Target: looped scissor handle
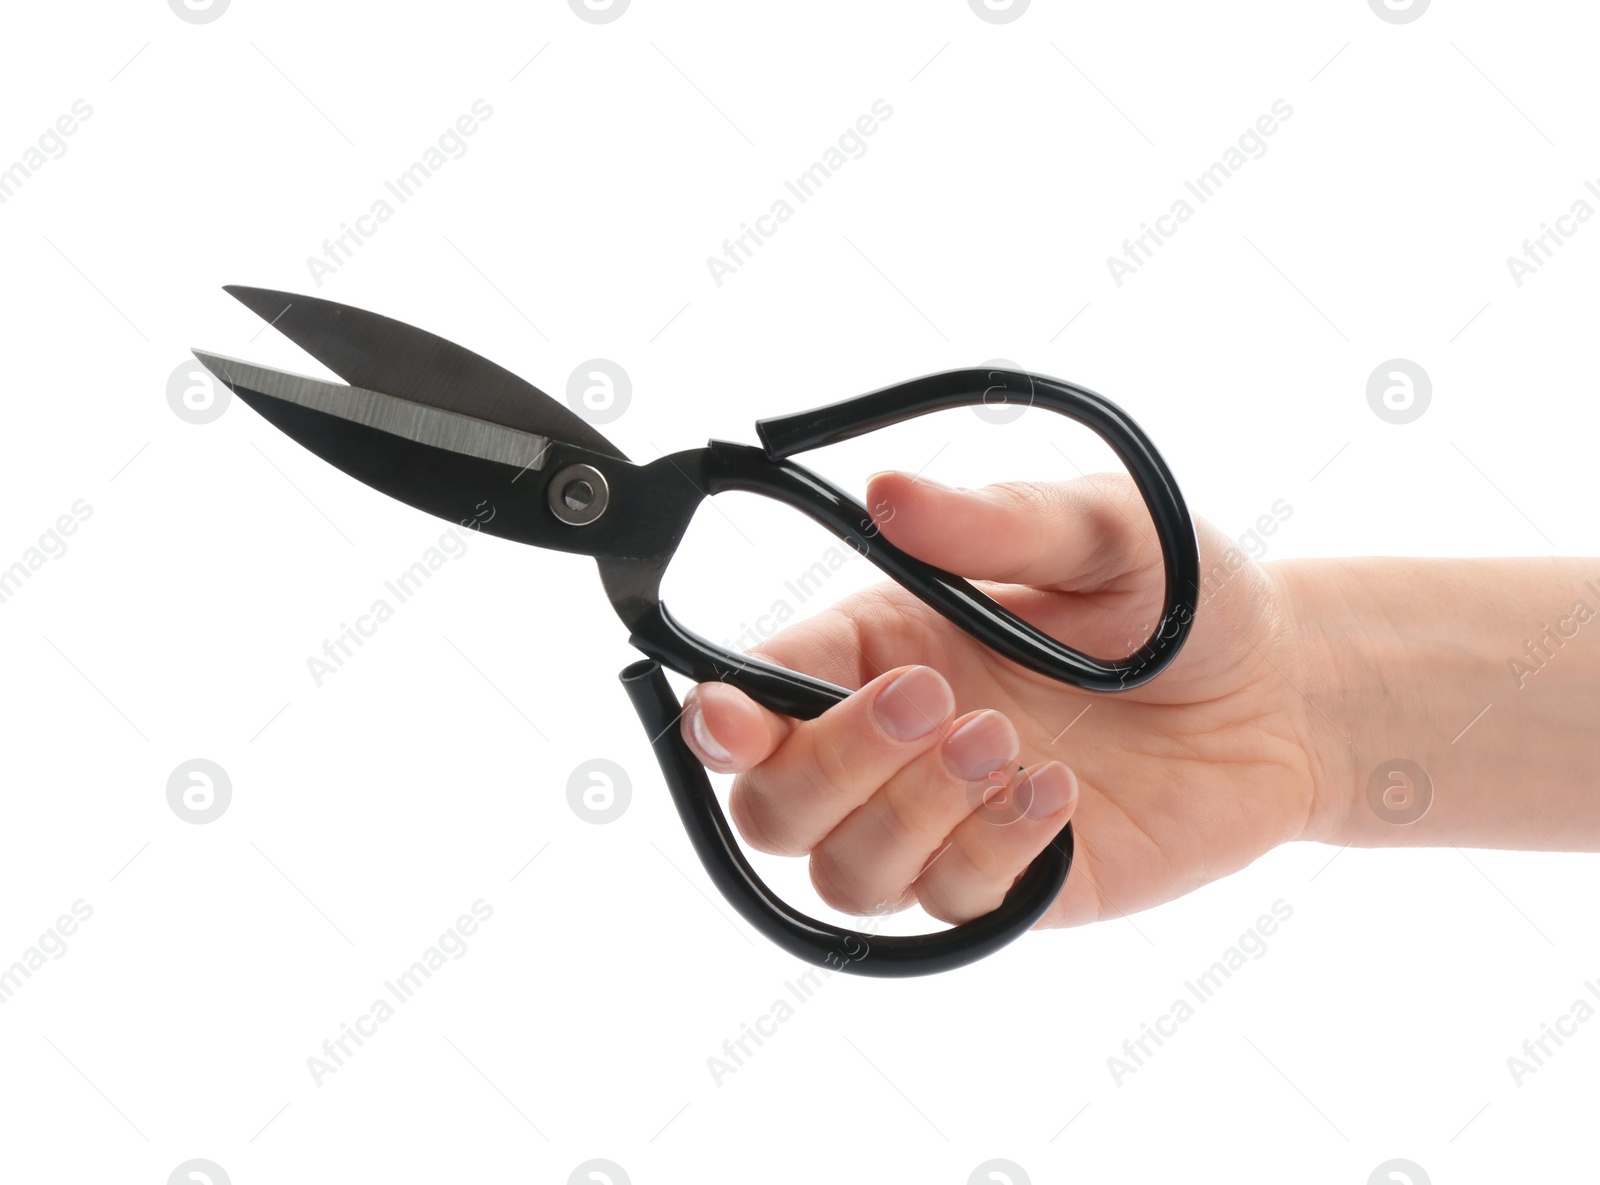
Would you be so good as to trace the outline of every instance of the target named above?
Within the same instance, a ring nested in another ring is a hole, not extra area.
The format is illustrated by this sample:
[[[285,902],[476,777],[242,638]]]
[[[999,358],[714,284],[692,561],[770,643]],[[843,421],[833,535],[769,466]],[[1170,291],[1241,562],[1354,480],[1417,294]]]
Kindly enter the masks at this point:
[[[683,824],[701,862],[721,894],[752,926],[785,951],[822,967],[873,977],[908,977],[954,969],[999,950],[1039,920],[1062,889],[1072,861],[1073,837],[1069,823],[1034,861],[995,911],[946,931],[916,936],[883,936],[867,934],[814,919],[784,902],[761,880],[742,853],[703,768],[683,738],[678,725],[682,709],[656,660],[644,659],[626,668],[620,676],[649,737]]]
[[[1121,409],[1095,393],[1062,381],[1009,370],[959,370],[930,375],[826,407],[757,422],[764,450],[713,441],[704,453],[707,494],[738,490],[769,496],[800,510],[842,539],[909,591],[994,652],[1068,685],[1098,692],[1124,691],[1150,680],[1173,660],[1192,626],[1199,585],[1199,557],[1194,526],[1175,480],[1152,443]],[[1067,646],[1013,614],[964,579],[916,559],[885,540],[865,508],[822,478],[787,459],[791,454],[841,441],[929,412],[995,401],[997,391],[1006,399],[1054,411],[1093,429],[1123,461],[1146,503],[1162,550],[1165,573],[1163,611],[1149,639],[1131,655],[1113,660],[1093,657]],[[682,626],[658,600],[632,622],[634,645],[652,658],[623,671],[623,681],[644,723],[697,853],[718,887],[747,920],[783,948],[811,962],[862,975],[907,976],[949,969],[993,953],[1039,920],[1059,892],[1071,865],[1073,840],[1070,823],[1032,863],[995,911],[947,931],[919,936],[875,937],[817,921],[793,909],[770,892],[742,855],[700,765],[675,726],[680,708],[655,660],[701,681],[725,680],[776,712],[809,720],[849,695],[847,689],[719,647]]]
[[[1150,440],[1126,413],[1099,394],[1060,380],[1009,370],[957,370],[922,377],[840,403],[756,423],[768,455],[775,460],[851,438],[934,411],[975,404],[1035,405],[1086,425],[1108,444],[1127,468],[1150,513],[1165,564],[1163,611],[1148,640],[1130,656],[1112,659],[1095,658],[1069,647],[1025,622],[962,579],[910,557],[878,537],[877,525],[852,501],[847,511],[856,519],[855,530],[840,532],[839,491],[801,488],[788,481],[784,490],[726,483],[725,488],[749,488],[780,497],[839,534],[903,586],[994,651],[1040,673],[1089,691],[1112,692],[1136,687],[1159,673],[1175,656],[1191,627],[1199,586],[1199,562],[1195,528],[1174,477]]]

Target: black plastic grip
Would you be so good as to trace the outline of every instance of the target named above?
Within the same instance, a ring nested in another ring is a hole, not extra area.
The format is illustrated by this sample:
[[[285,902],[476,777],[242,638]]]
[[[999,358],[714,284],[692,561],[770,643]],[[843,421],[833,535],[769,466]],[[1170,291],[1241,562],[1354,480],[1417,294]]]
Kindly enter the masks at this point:
[[[1070,825],[1063,829],[1013,886],[1000,906],[986,915],[944,931],[914,936],[876,936],[819,921],[791,907],[766,886],[741,852],[702,766],[681,736],[678,720],[682,710],[658,663],[649,658],[629,665],[620,677],[646,731],[688,835],[704,868],[722,895],[749,924],[785,951],[809,962],[843,972],[872,977],[906,977],[947,971],[983,958],[1015,939],[1040,919],[1058,895],[1070,869],[1074,846]]]
[[[712,446],[710,460],[711,491],[738,489],[765,494],[790,504],[840,536],[909,591],[992,650],[1028,668],[1085,690],[1107,693],[1130,689],[1151,679],[1173,660],[1192,626],[1199,589],[1199,557],[1195,528],[1176,481],[1152,442],[1126,413],[1101,395],[1060,380],[1018,371],[973,369],[932,374],[836,404],[758,422],[756,426],[772,465],[753,464],[751,456]],[[1000,391],[1007,403],[1041,407],[1086,425],[1111,447],[1127,469],[1150,513],[1164,561],[1164,608],[1147,641],[1129,656],[1108,659],[1089,656],[1038,630],[959,577],[916,559],[882,539],[866,510],[835,487],[801,467],[782,463],[793,453],[832,444],[935,411],[993,402]]]
[[[1121,409],[1095,393],[1058,380],[1013,371],[963,370],[934,374],[827,407],[757,422],[766,450],[716,440],[693,454],[695,498],[736,490],[754,493],[785,503],[812,518],[945,618],[993,651],[1029,669],[1083,690],[1107,693],[1132,689],[1154,678],[1176,657],[1192,626],[1199,588],[1199,555],[1194,525],[1173,475],[1146,435]],[[790,453],[837,442],[930,412],[986,402],[999,389],[1081,423],[1105,440],[1126,466],[1150,513],[1164,561],[1163,608],[1148,638],[1135,652],[1120,658],[1092,657],[1058,640],[1012,613],[966,580],[909,555],[883,538],[868,511],[847,493],[787,457]],[[814,718],[849,691],[808,675],[767,664],[711,642],[680,623],[656,597],[663,562],[646,564],[642,580],[625,567],[617,588],[627,590],[625,610],[616,590],[612,594],[632,632],[631,644],[663,665],[700,681],[726,680],[772,710],[800,718]],[[668,458],[680,474],[692,454]]]

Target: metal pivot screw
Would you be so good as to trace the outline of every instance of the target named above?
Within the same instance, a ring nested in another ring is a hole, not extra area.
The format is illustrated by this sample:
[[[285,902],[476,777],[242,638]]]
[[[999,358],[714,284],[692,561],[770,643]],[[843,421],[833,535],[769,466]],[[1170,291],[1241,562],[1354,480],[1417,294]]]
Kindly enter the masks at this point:
[[[600,518],[609,503],[609,487],[603,474],[593,466],[581,463],[568,466],[553,475],[548,487],[548,503],[552,512],[561,522],[579,526],[591,524]]]

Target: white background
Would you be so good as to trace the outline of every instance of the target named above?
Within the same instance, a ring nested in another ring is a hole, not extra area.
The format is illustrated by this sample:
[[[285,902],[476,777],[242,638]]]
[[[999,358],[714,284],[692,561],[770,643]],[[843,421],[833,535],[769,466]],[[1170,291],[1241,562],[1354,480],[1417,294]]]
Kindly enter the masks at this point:
[[[696,864],[615,675],[631,655],[587,562],[478,537],[320,688],[305,663],[444,529],[323,465],[236,403],[211,424],[186,423],[167,404],[167,379],[192,345],[321,374],[219,288],[230,281],[313,293],[380,311],[462,342],[560,397],[580,361],[607,357],[632,376],[632,404],[603,430],[640,461],[714,437],[752,441],[751,420],[996,356],[1095,387],[1130,410],[1163,449],[1196,512],[1238,536],[1279,498],[1294,507],[1267,555],[1592,553],[1596,224],[1586,226],[1519,289],[1504,260],[1598,181],[1591,5],[1439,0],[1414,24],[1384,22],[1365,4],[1035,4],[1010,24],[982,21],[963,0],[793,7],[636,1],[614,24],[589,24],[555,1],[447,6],[239,1],[208,25],[146,3],[11,6],[0,89],[0,168],[82,99],[94,114],[0,209],[8,421],[0,443],[0,565],[12,564],[80,498],[93,514],[0,610],[7,726],[0,878],[0,963],[10,964],[79,898],[94,915],[0,1010],[1,1178],[162,1183],[181,1162],[206,1157],[240,1182],[470,1179],[561,1182],[591,1157],[613,1160],[632,1181],[951,1181],[1002,1157],[1033,1181],[1366,1181],[1380,1162],[1407,1157],[1438,1183],[1570,1179],[1590,1148],[1600,1024],[1587,1027],[1518,1087],[1505,1062],[1600,975],[1591,913],[1600,867],[1593,857],[1289,847],[1188,898],[1121,922],[1030,936],[981,966],[917,982],[831,979],[735,1073],[715,1083],[706,1060],[767,1011],[801,967],[734,920]],[[829,546],[792,515],[734,497],[699,519],[667,587],[677,612],[713,638],[732,638]],[[999,428],[957,411],[813,457],[854,489],[875,468],[900,467],[962,485],[1105,465],[1088,435],[1038,412]],[[334,1074],[315,1084],[306,1062],[478,898],[495,910],[469,946]],[[1155,1058],[1118,1086],[1106,1062],[1279,898],[1294,917]],[[719,288],[705,263],[881,98],[894,114],[817,196]],[[1295,114],[1144,268],[1118,286],[1105,263],[1281,98]],[[494,114],[441,171],[319,288],[306,263],[481,98]],[[1434,401],[1414,424],[1386,424],[1366,404],[1368,374],[1396,356],[1427,370]],[[633,800],[616,823],[593,825],[567,805],[568,774],[602,755],[628,771]],[[167,806],[167,776],[195,756],[226,769],[233,800],[216,822],[193,826]],[[761,860],[775,885],[814,906],[801,864]],[[874,578],[857,560],[819,602]]]

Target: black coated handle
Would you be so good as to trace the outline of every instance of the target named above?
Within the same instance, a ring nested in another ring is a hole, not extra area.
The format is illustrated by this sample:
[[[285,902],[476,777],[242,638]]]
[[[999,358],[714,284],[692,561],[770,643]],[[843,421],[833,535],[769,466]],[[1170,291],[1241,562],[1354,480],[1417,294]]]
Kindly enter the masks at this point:
[[[736,489],[772,497],[802,511],[857,550],[902,586],[996,653],[1066,684],[1097,692],[1123,691],[1152,679],[1174,659],[1191,629],[1200,581],[1195,528],[1174,478],[1149,439],[1122,410],[1094,392],[1057,380],[1010,370],[961,370],[930,375],[834,405],[757,423],[766,451],[714,441],[700,456],[707,495]],[[1108,659],[1093,657],[1067,646],[1016,616],[967,581],[917,559],[882,538],[869,513],[842,490],[787,458],[794,453],[840,441],[939,409],[994,402],[997,392],[1081,422],[1101,436],[1127,467],[1149,510],[1163,556],[1165,574],[1163,611],[1148,640],[1130,656]],[[621,676],[648,733],[692,842],[717,887],[745,918],[780,946],[806,960],[861,975],[906,976],[947,970],[987,955],[1017,937],[1041,917],[1064,885],[1074,849],[1070,823],[1035,860],[996,910],[950,930],[918,936],[876,937],[813,920],[775,897],[744,859],[701,767],[678,732],[679,706],[657,662],[701,681],[725,680],[772,710],[802,719],[812,719],[850,694],[847,689],[719,647],[682,626],[655,597],[633,601],[631,642],[652,659],[629,667]]]
[[[699,761],[683,739],[677,723],[682,709],[656,660],[646,659],[628,666],[620,677],[646,730],[680,816],[698,856],[719,891],[751,925],[785,951],[820,966],[866,976],[906,977],[950,970],[990,955],[1037,922],[1058,895],[1070,868],[1074,842],[1069,824],[1036,859],[994,911],[942,932],[912,936],[877,936],[825,923],[794,909],[766,886],[743,855]]]
[[[1032,627],[964,580],[913,558],[881,538],[866,511],[838,490],[803,470],[764,475],[777,484],[762,488],[763,474],[745,473],[718,483],[722,488],[755,490],[784,500],[833,530],[908,590],[991,649],[1024,666],[1087,691],[1112,692],[1133,688],[1156,676],[1175,657],[1191,627],[1199,589],[1199,559],[1195,528],[1176,481],[1150,439],[1121,408],[1090,390],[1060,380],[1018,371],[973,369],[932,374],[836,404],[756,423],[768,455],[775,459],[841,441],[935,411],[1002,400],[1053,411],[1090,428],[1117,454],[1138,488],[1152,520],[1163,557],[1165,577],[1162,613],[1145,644],[1125,658],[1093,658]]]
[[[821,524],[909,591],[994,652],[1065,684],[1096,692],[1116,692],[1139,686],[1157,675],[1176,657],[1192,625],[1199,585],[1199,555],[1194,526],[1174,477],[1146,435],[1121,409],[1095,393],[1058,380],[1013,371],[963,370],[930,375],[828,407],[757,423],[767,450],[715,441],[699,454],[698,493],[752,492],[784,502]],[[840,441],[923,414],[991,399],[1007,383],[1008,393],[1082,423],[1094,430],[1123,461],[1149,509],[1164,561],[1164,608],[1147,641],[1127,657],[1105,659],[1086,655],[1024,621],[964,579],[915,558],[884,539],[866,509],[845,492],[787,457],[792,453]],[[773,711],[811,719],[849,693],[831,683],[759,661],[706,640],[684,626],[654,596],[638,599],[628,616],[634,646],[666,666],[701,681],[727,680]]]

